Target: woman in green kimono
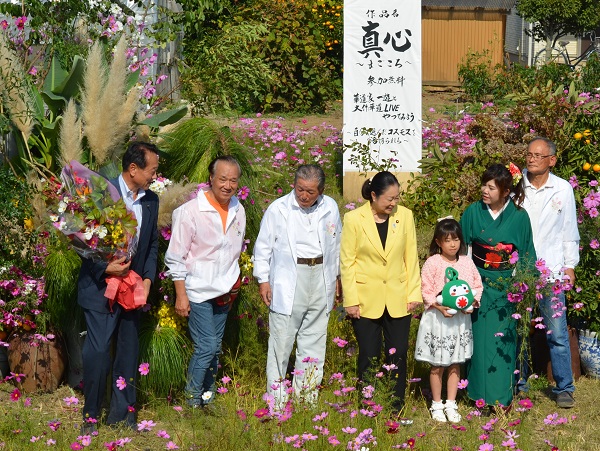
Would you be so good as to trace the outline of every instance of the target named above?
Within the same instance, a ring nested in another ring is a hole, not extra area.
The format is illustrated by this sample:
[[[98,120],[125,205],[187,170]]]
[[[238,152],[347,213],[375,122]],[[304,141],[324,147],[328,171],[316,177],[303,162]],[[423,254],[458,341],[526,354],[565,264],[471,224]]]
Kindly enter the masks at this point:
[[[465,210],[460,221],[466,243],[471,247],[473,260],[482,278],[484,288],[479,308],[472,314],[473,354],[467,365],[468,385],[468,396],[475,400],[483,399],[488,406],[509,406],[512,402],[515,377],[517,340],[516,321],[511,315],[515,312],[515,306],[508,301],[506,288],[512,281],[514,266],[518,256],[518,264],[533,265],[536,259],[531,226],[528,213],[519,207],[524,195],[520,171],[511,164],[514,175],[503,165],[495,164],[487,168],[482,177],[482,200],[472,204]]]

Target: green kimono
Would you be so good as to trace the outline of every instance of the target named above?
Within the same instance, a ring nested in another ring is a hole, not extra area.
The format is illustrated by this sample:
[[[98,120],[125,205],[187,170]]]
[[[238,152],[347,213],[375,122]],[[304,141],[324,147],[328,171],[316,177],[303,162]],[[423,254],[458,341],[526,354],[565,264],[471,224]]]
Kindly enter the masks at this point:
[[[473,400],[484,399],[487,405],[511,405],[515,379],[517,338],[516,321],[511,315],[515,312],[515,306],[508,301],[505,287],[511,282],[514,267],[508,262],[512,252],[517,251],[519,258],[518,265],[525,264],[532,265],[536,258],[530,221],[527,212],[523,209],[518,209],[511,199],[503,212],[494,221],[486,204],[480,201],[470,205],[462,215],[460,222],[466,243],[473,246],[473,257],[483,281],[483,291],[480,308],[475,310],[472,316],[473,339],[474,345],[472,359],[467,363],[468,395]]]

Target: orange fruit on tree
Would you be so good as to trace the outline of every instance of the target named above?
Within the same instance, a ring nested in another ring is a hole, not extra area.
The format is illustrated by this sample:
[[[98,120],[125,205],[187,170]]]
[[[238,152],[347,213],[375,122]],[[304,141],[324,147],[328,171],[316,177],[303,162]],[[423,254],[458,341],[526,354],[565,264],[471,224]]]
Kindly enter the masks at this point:
[[[589,171],[592,165],[588,162],[585,162],[583,165],[583,170],[585,171]]]

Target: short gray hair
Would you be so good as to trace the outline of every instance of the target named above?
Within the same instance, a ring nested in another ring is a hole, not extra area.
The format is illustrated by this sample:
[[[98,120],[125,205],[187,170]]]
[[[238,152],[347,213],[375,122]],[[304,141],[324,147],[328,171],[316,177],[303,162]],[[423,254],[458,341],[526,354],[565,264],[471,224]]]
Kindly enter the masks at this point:
[[[551,140],[547,138],[538,136],[536,137],[535,137],[530,141],[528,146],[537,141],[542,141],[545,143],[549,150],[550,155],[556,155],[557,147],[556,149],[556,144]]]
[[[298,179],[301,179],[307,181],[317,181],[319,190],[323,191],[325,184],[325,175],[322,167],[316,164],[306,164],[298,167],[295,174],[294,184],[296,184]]]

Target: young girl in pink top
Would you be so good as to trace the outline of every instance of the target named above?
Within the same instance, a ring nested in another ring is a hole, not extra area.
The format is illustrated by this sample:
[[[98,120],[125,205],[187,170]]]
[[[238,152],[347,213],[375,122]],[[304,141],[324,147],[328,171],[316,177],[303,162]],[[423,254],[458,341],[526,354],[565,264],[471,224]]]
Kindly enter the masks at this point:
[[[446,282],[446,269],[451,266],[459,273],[459,279],[467,282],[475,295],[474,307],[477,307],[483,289],[480,275],[471,259],[464,255],[466,248],[459,223],[451,217],[438,220],[430,247],[430,256],[422,267],[422,292],[425,308],[418,331],[415,354],[415,359],[431,364],[430,383],[433,399],[431,410],[432,419],[442,422],[449,421],[455,423],[460,421],[461,417],[457,409],[456,398],[460,374],[460,364],[470,359],[473,349],[473,339],[470,314],[460,311],[453,315],[448,312],[448,308],[437,303],[436,298],[440,294]],[[442,403],[442,377],[446,369],[448,374],[446,403]]]

